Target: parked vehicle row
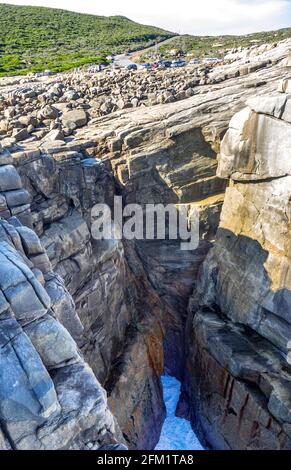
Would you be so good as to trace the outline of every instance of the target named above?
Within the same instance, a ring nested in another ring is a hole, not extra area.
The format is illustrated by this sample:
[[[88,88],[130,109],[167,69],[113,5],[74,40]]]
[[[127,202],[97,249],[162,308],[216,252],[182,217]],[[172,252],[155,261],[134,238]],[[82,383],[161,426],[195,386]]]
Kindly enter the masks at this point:
[[[115,70],[126,68],[130,71],[135,71],[139,69],[150,70],[156,69],[171,68],[178,68],[188,66],[192,66],[197,65],[201,63],[206,64],[217,64],[223,61],[223,59],[215,57],[206,57],[200,60],[196,58],[192,58],[189,62],[181,58],[170,60],[161,60],[151,63],[149,62],[139,65],[135,63],[129,63],[128,64],[129,60],[119,63],[117,59],[116,61],[114,56],[107,56],[106,58],[108,62],[111,62],[110,65],[96,64],[92,64],[87,68],[88,72],[94,74],[100,72],[106,68],[111,67]],[[35,75],[37,77],[48,76],[54,73],[48,70],[42,72],[36,72]],[[74,72],[79,72],[81,68],[77,68]],[[125,53],[124,56],[130,56],[130,53]]]
[[[205,63],[212,64],[224,62],[223,61],[222,59],[210,57],[211,58],[204,58],[203,62]]]
[[[135,71],[139,69],[150,70],[169,68],[178,68],[188,66],[192,66],[197,65],[201,63],[208,64],[212,64],[222,62],[222,59],[216,58],[205,58],[201,60],[194,58],[187,62],[187,61],[180,58],[172,60],[162,60],[150,63],[151,62],[144,63],[140,65],[135,63],[131,63],[123,66],[114,61],[114,57],[108,56],[107,59],[112,59],[111,65],[115,69],[121,69],[124,67],[131,71]],[[105,70],[106,66],[98,64],[93,64],[88,67],[88,72],[92,73],[96,73]],[[43,73],[37,75],[47,75],[47,72]],[[128,53],[124,55],[129,55]]]
[[[171,66],[172,68],[176,68],[183,67],[187,65],[187,62],[181,59],[176,59],[178,60],[173,60]]]
[[[195,58],[193,59],[192,59],[188,62],[182,59],[169,60],[165,60],[151,63],[146,63],[142,64],[142,67],[147,70],[155,69],[160,68],[177,68],[181,67],[197,65],[201,63],[210,64],[212,64],[222,62],[222,59],[216,58],[206,58],[201,61]]]
[[[142,64],[142,67],[147,70],[156,69],[167,68],[182,67],[188,64],[185,61],[181,60],[174,60],[172,61],[168,60],[163,60],[165,61],[161,61],[150,63],[146,63]]]

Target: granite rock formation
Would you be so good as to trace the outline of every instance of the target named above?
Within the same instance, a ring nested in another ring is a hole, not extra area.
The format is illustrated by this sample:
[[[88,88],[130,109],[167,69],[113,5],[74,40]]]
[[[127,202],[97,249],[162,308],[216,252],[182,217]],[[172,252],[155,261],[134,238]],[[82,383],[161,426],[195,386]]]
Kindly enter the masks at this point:
[[[91,209],[97,202],[107,202],[110,206],[115,191],[113,179],[102,160],[87,157],[86,148],[79,146],[78,150],[65,153],[47,154],[37,151],[14,153],[13,160],[31,197],[30,216],[31,225],[39,236],[47,256],[55,273],[64,283],[69,292],[73,296],[76,307],[73,315],[61,296],[58,285],[53,284],[50,288],[58,304],[58,319],[71,334],[77,343],[83,356],[90,365],[97,378],[107,390],[111,408],[117,417],[128,445],[141,448],[154,447],[164,418],[164,407],[159,379],[164,367],[162,347],[164,332],[162,320],[163,304],[150,284],[133,247],[114,239],[97,243],[91,236]],[[128,383],[138,370],[139,379],[132,395],[128,395]],[[149,436],[144,430],[146,424],[157,430]],[[120,406],[125,400],[129,400],[127,406]]]
[[[216,174],[217,166],[217,157],[223,137],[233,114],[242,109],[249,98],[275,92],[279,80],[285,73],[283,62],[290,48],[290,40],[274,48],[268,49],[260,58],[266,66],[251,69],[248,59],[246,64],[250,69],[246,75],[238,76],[244,61],[217,68],[211,73],[221,74],[228,79],[218,80],[215,85],[206,85],[197,87],[195,96],[179,102],[138,109],[131,112],[120,111],[105,118],[92,119],[87,128],[79,129],[76,135],[84,143],[90,138],[96,142],[96,155],[102,155],[103,162],[109,161],[118,184],[118,189],[126,203],[137,203],[141,204],[154,203],[186,205],[191,215],[191,208],[196,207],[200,213],[200,235],[201,241],[198,249],[191,252],[180,252],[180,241],[137,241],[136,247],[150,281],[160,296],[171,309],[171,315],[166,317],[165,362],[166,370],[180,378],[183,374],[184,349],[185,339],[184,335],[188,301],[194,286],[198,270],[214,240],[226,187],[228,182],[223,175]],[[231,71],[238,71],[232,76]]]
[[[226,191],[216,242],[204,261],[190,306],[188,322],[188,356],[184,384],[184,392],[190,400],[190,416],[200,434],[204,436],[210,446],[221,449],[290,449],[291,445],[291,368],[287,361],[288,346],[291,336],[291,283],[290,240],[291,192],[290,141],[291,137],[290,94],[278,94],[273,96],[254,98],[248,101],[248,106],[233,117],[222,143],[217,175],[230,179],[230,185]]]
[[[190,419],[210,445],[217,448],[290,448],[289,368],[283,358],[289,329],[288,259],[290,196],[290,165],[288,161],[289,103],[287,95],[264,98],[276,91],[279,79],[285,75],[284,60],[290,52],[291,44],[289,40],[259,51],[254,61],[250,56],[230,58],[228,63],[210,69],[197,81],[198,70],[132,74],[100,75],[100,83],[88,83],[86,74],[63,74],[46,80],[14,79],[0,83],[0,210],[1,222],[0,239],[3,273],[13,268],[18,283],[3,274],[3,319],[11,321],[3,330],[9,337],[23,340],[22,355],[28,350],[35,359],[29,371],[32,375],[37,366],[42,386],[30,375],[15,398],[17,403],[23,393],[27,402],[11,406],[12,392],[3,386],[2,434],[0,448],[96,448],[117,443],[136,449],[152,449],[157,442],[165,414],[160,377],[164,370],[183,380],[183,397],[179,409],[188,407]],[[181,252],[179,240],[132,241],[114,239],[97,242],[91,235],[92,209],[95,204],[104,202],[112,208],[114,195],[122,195],[124,203],[171,203],[186,206],[189,217],[198,208],[200,215],[200,242],[197,250]],[[175,86],[174,99],[159,99],[149,93],[168,93]],[[13,353],[16,373],[22,373],[23,359]],[[136,106],[127,104],[137,91],[145,95]],[[102,108],[112,90],[116,90],[117,102]],[[240,426],[239,441],[232,442],[232,426]],[[5,418],[11,407],[17,415],[12,423]],[[213,249],[222,207],[221,223]],[[190,79],[194,92],[187,94]],[[89,384],[80,388],[80,380]],[[269,226],[272,219],[276,230]],[[110,410],[102,386],[106,391]]]
[[[1,347],[0,370],[1,381],[0,392],[0,433],[1,449],[77,449],[89,447],[98,447],[123,441],[119,428],[107,406],[106,392],[97,381],[92,371],[84,361],[70,333],[63,325],[67,323],[80,332],[82,326],[76,314],[74,302],[61,277],[54,272],[46,252],[35,232],[20,222],[15,213],[27,223],[30,217],[30,198],[27,191],[23,189],[18,172],[11,163],[11,158],[7,152],[1,152],[0,180],[2,211],[0,223],[0,334]],[[62,322],[65,311],[66,322]]]

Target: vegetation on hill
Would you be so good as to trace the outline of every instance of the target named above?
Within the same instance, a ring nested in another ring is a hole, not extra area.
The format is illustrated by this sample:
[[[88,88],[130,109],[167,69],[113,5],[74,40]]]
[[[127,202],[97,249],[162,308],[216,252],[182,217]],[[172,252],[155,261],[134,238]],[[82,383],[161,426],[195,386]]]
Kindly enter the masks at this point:
[[[274,43],[291,37],[291,27],[279,30],[266,32],[261,32],[238,36],[233,35],[211,36],[199,36],[183,35],[174,37],[157,47],[151,49],[141,57],[141,60],[145,60],[152,55],[159,54],[163,54],[164,57],[170,57],[171,50],[180,51],[184,53],[189,53],[198,58],[204,57],[206,56],[223,57],[227,50],[235,48],[257,46],[268,43]]]
[[[118,53],[135,50],[149,46],[172,36],[174,34],[155,27],[141,25],[121,16],[107,17],[76,13],[58,9],[0,4],[0,76],[47,70],[62,71],[90,63],[102,62],[107,54]]]
[[[160,55],[168,58],[172,49],[186,53],[190,53],[196,57],[210,56],[223,57],[226,51],[230,49],[279,41],[291,37],[291,28],[268,32],[263,32],[240,36],[199,36],[183,35],[179,36],[159,28],[142,25],[120,16],[107,17],[76,13],[58,9],[0,4],[0,76],[20,74],[46,70],[63,71],[91,63],[106,63],[106,55],[134,51],[150,47],[160,42],[157,46],[151,48],[140,57],[141,61]]]

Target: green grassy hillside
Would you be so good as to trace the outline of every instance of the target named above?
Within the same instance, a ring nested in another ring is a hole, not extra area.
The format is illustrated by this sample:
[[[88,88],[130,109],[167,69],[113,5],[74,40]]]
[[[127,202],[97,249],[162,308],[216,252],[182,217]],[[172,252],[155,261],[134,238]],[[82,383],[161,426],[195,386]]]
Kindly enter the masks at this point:
[[[190,53],[194,56],[200,58],[206,56],[224,57],[226,51],[230,49],[242,47],[249,47],[255,45],[257,46],[268,43],[274,43],[291,37],[291,27],[274,31],[261,32],[244,35],[201,36],[182,35],[171,39],[157,48],[153,48],[148,51],[147,55],[150,56],[156,52],[162,53],[166,57],[170,57],[170,51],[174,49],[175,50]],[[141,59],[146,59],[146,54]]]
[[[121,53],[146,48],[166,39],[171,38],[158,46],[158,51],[168,58],[171,49],[181,50],[198,57],[207,56],[214,56],[223,57],[227,49],[274,42],[291,37],[291,28],[275,31],[255,33],[242,36],[197,36],[185,35],[179,36],[159,28],[141,25],[121,16],[107,17],[76,13],[63,10],[39,7],[19,6],[0,4],[0,76],[22,74],[49,69],[55,71],[62,71],[67,70],[90,63],[103,62],[108,54]],[[142,61],[154,55],[157,51],[156,47],[140,57]]]
[[[108,54],[134,50],[145,47],[172,36],[173,34],[158,28],[138,24],[124,17],[107,17],[76,13],[57,9],[39,7],[19,6],[0,4],[0,75],[9,75],[17,73],[27,73],[31,71],[41,71],[46,69],[61,71],[89,63],[100,61]]]

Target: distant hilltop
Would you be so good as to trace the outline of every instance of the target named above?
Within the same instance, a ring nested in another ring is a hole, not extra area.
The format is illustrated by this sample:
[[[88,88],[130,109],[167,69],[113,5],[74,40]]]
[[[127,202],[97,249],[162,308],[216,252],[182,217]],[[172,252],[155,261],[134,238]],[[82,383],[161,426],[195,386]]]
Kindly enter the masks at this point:
[[[206,56],[223,57],[227,51],[233,48],[245,47],[278,41],[291,37],[291,28],[276,31],[255,33],[243,36],[201,36],[181,35],[152,26],[142,25],[122,16],[114,16],[108,17],[85,14],[50,8],[1,4],[0,9],[0,76],[24,74],[32,72],[40,72],[48,69],[55,72],[69,70],[73,68],[92,63],[106,63],[106,56],[116,54],[138,51],[147,55],[151,56],[151,46],[154,53],[161,53],[165,56],[176,50],[198,57]]]

